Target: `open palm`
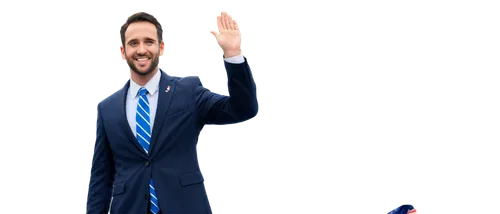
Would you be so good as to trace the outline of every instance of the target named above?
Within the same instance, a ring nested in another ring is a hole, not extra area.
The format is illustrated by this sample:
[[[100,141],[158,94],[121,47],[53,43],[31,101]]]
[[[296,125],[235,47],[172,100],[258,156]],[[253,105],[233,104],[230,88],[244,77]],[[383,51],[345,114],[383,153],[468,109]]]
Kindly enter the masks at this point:
[[[241,53],[241,48],[240,50],[241,42],[241,36],[238,25],[235,20],[232,20],[231,16],[227,15],[227,13],[223,12],[220,14],[222,15],[217,17],[217,22],[219,31],[219,35],[216,31],[210,31],[215,37],[218,43],[223,50],[225,57],[229,57],[237,55]]]

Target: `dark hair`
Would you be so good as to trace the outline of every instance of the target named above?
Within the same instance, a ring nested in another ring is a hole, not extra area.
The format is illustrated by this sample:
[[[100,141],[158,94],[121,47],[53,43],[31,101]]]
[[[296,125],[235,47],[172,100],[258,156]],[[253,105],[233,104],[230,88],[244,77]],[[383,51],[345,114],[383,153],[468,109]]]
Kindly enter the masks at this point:
[[[158,41],[160,44],[162,41],[162,34],[163,32],[161,24],[159,23],[155,17],[147,13],[143,12],[139,12],[134,14],[129,17],[128,18],[125,24],[123,24],[120,30],[122,44],[125,49],[125,33],[128,27],[131,23],[145,21],[149,22],[155,25],[157,31]]]

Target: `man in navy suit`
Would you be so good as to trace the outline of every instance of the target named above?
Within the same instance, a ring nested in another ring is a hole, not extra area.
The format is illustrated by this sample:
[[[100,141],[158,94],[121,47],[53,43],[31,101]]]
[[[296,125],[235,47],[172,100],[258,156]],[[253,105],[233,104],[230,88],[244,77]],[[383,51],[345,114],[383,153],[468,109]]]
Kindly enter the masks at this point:
[[[158,67],[159,57],[163,54],[162,27],[154,17],[146,13],[138,13],[130,16],[120,30],[122,43],[121,54],[130,67],[130,79],[122,88],[99,103],[98,108],[96,138],[91,170],[87,203],[87,213],[97,214],[112,213],[129,213],[133,214],[156,213],[170,214],[205,213],[212,213],[204,185],[204,180],[198,164],[196,147],[199,134],[205,124],[229,124],[241,122],[254,117],[258,111],[256,88],[249,65],[240,48],[241,37],[238,25],[227,13],[223,12],[217,18],[219,33],[211,31],[223,51],[223,58],[228,80],[229,96],[220,95],[203,87],[198,77],[187,77],[183,78],[170,76]]]

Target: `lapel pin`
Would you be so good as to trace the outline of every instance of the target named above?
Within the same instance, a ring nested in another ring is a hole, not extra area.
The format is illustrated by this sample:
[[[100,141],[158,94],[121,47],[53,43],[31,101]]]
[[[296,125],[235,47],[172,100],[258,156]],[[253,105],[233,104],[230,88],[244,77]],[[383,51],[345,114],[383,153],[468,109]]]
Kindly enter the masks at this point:
[[[170,85],[168,85],[165,91],[166,92],[168,93],[170,90]]]

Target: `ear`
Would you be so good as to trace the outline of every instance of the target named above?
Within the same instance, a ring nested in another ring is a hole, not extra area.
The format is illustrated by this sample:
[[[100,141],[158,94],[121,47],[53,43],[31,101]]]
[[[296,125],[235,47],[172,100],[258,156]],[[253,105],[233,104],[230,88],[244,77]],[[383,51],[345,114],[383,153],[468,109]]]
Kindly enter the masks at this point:
[[[164,42],[162,41],[160,45],[160,56],[162,56],[164,51]]]
[[[125,49],[121,43],[118,47],[118,53],[120,53],[120,59],[121,57],[123,62],[124,60],[126,64],[127,62],[127,60],[125,56]]]

